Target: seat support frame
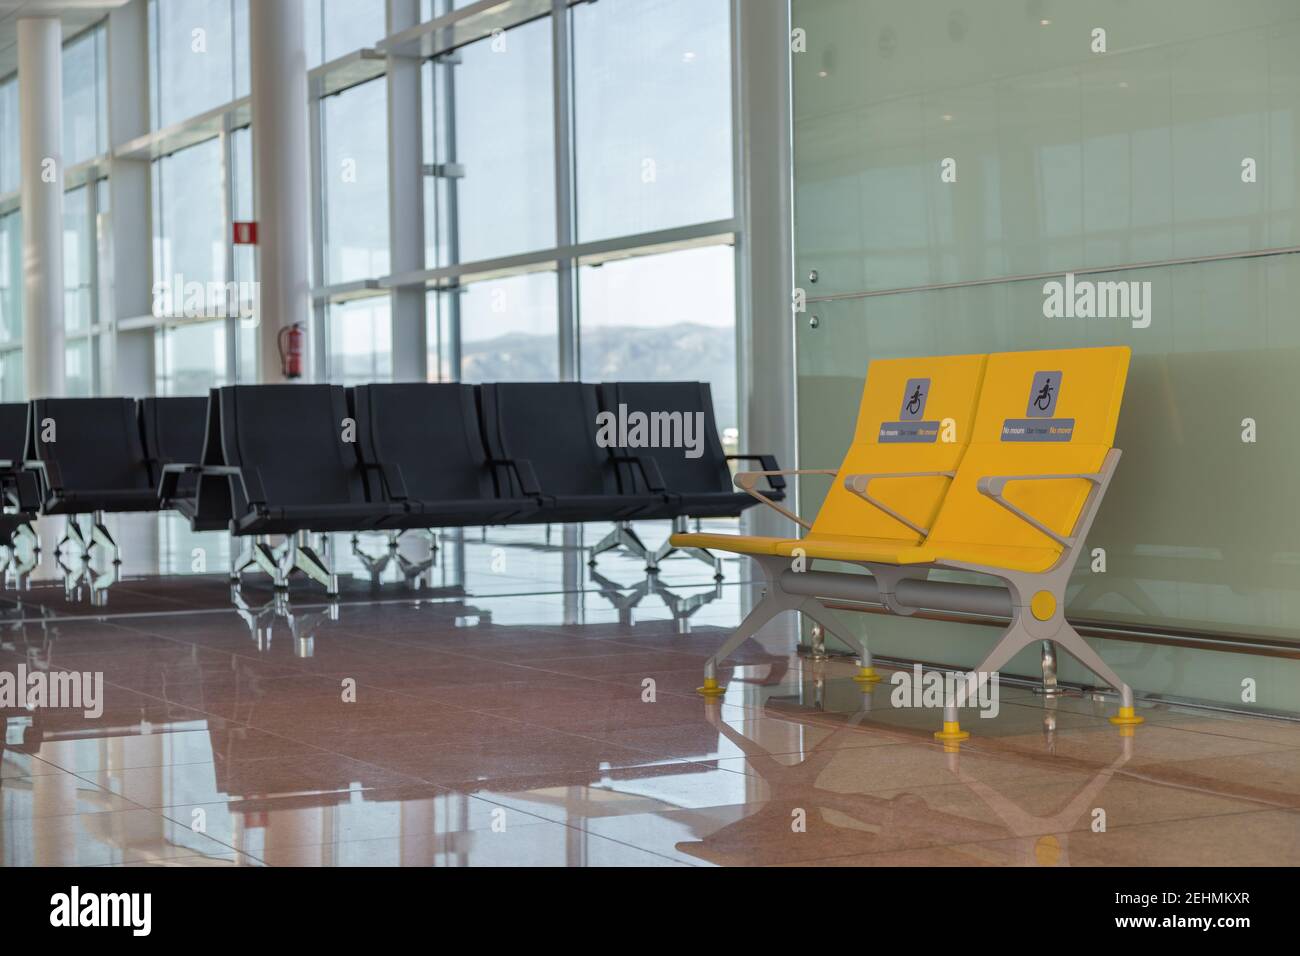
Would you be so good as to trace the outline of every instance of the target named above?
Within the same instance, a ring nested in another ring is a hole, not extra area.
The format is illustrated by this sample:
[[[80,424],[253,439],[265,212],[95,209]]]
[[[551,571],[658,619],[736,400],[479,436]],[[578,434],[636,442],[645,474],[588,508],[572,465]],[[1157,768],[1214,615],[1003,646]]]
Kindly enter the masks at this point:
[[[780,586],[780,576],[791,564],[791,558],[765,555],[751,555],[765,577],[765,587],[761,599],[732,634],[704,664],[704,685],[699,690],[704,696],[719,696],[725,691],[718,682],[717,669],[719,663],[727,658],[742,644],[778,615],[786,611],[798,611],[830,633],[859,652],[860,671],[857,679],[864,683],[870,683],[880,679],[875,674],[868,642],[857,638],[849,628],[843,626],[836,615],[817,598],[788,592]]]
[[[1011,620],[995,645],[974,670],[980,675],[996,672],[1024,648],[1040,643],[1043,653],[1045,686],[1055,688],[1055,647],[1065,650],[1120,694],[1120,712],[1111,722],[1127,727],[1142,721],[1135,715],[1133,689],[1112,669],[1065,618],[1066,589],[1119,460],[1120,449],[1110,449],[1098,473],[1050,477],[1088,479],[1090,491],[1068,537],[1058,536],[1065,544],[1056,562],[1044,572],[1028,572],[966,562],[939,560],[927,565],[883,565],[871,562],[855,562],[872,573],[878,587],[880,601],[891,613],[909,615],[923,609],[923,605],[906,605],[897,598],[896,587],[901,580],[923,578],[933,569],[957,570],[998,577],[1010,595]],[[782,588],[781,579],[789,558],[751,555],[763,571],[767,587],[763,598],[705,665],[705,685],[700,692],[710,696],[722,693],[717,681],[717,665],[782,610],[797,610],[849,645],[862,648],[863,667],[871,667],[867,644],[846,636],[844,630],[829,622],[824,599],[837,597],[830,593],[813,596],[792,593]],[[943,740],[956,740],[966,736],[957,725],[957,701],[945,702]],[[1025,520],[1037,528],[1037,521]]]
[[[66,515],[65,532],[55,548],[56,555],[60,553],[65,545],[71,543],[78,547],[82,560],[87,561],[91,559],[93,548],[98,545],[110,549],[113,564],[117,565],[121,564],[120,549],[105,525],[104,512],[97,511],[90,515],[70,514]]]
[[[232,563],[231,576],[232,585],[238,587],[243,572],[255,565],[270,576],[276,589],[288,589],[290,577],[296,570],[325,587],[328,596],[338,595],[337,577],[328,561],[323,559],[311,543],[311,532],[302,531],[287,537],[279,547],[272,547],[268,536],[253,536]],[[328,537],[325,541],[328,548]]]

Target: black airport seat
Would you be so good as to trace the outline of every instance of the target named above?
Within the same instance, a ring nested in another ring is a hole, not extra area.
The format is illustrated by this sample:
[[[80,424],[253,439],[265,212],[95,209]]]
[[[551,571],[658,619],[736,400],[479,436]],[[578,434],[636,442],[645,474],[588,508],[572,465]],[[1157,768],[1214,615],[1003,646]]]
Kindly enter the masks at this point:
[[[35,512],[40,506],[40,486],[37,473],[24,465],[27,455],[27,429],[29,410],[27,403],[2,403],[0,407],[0,492],[6,505],[25,513]]]
[[[634,456],[653,461],[662,478],[667,497],[663,506],[639,517],[644,518],[713,518],[736,517],[759,500],[734,488],[729,460],[754,461],[763,471],[776,471],[779,467],[773,455],[725,454],[716,425],[710,386],[700,382],[619,382],[600,385],[602,409],[621,423],[640,412],[647,424],[639,440],[650,445],[619,448],[619,457]],[[647,493],[642,469],[621,463],[618,474],[623,488],[635,494]],[[771,476],[764,494],[775,501],[784,498],[785,480],[780,476]],[[685,447],[689,436],[691,448]]]
[[[198,463],[202,458],[208,402],[207,396],[193,397],[150,397],[140,399],[138,406],[145,456],[152,484],[157,487],[161,484],[163,466],[185,463]],[[160,507],[177,511],[192,521],[195,517],[198,476],[194,473],[182,475]]]
[[[616,467],[626,463],[638,468],[643,463],[634,456],[623,458],[596,443],[598,400],[595,384],[567,382],[563,383],[499,383],[480,386],[482,419],[487,448],[503,497],[538,497],[543,505],[537,512],[516,517],[511,523],[615,521],[629,520],[664,505],[662,487],[651,465],[645,477],[647,493],[625,494],[620,489]]]
[[[45,514],[85,515],[100,512],[146,512],[159,510],[159,501],[144,453],[134,400],[119,398],[67,398],[32,400],[27,431],[27,461],[41,476],[41,512]]]
[[[351,392],[370,501],[405,501],[407,513],[388,519],[386,528],[425,529],[510,523],[539,509],[538,499],[529,496],[499,497],[480,429],[475,387],[461,384],[406,383],[357,386]]]
[[[349,413],[346,392],[340,385],[231,385],[217,390],[223,472],[229,476],[232,505],[231,531],[237,535],[269,535],[314,532],[374,530],[407,514],[403,501],[369,501],[353,423]]]

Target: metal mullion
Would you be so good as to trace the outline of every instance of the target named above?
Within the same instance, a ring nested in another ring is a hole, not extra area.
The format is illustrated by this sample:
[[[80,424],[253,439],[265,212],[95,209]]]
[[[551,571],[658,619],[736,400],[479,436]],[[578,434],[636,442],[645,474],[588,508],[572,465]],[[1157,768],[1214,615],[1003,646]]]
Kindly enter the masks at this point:
[[[325,189],[323,168],[325,144],[323,109],[319,82],[313,81],[309,86],[309,174],[312,195],[311,216],[312,270],[317,287],[324,287],[326,282],[326,204],[328,200]],[[328,331],[327,312],[329,304],[313,298],[312,309],[313,373],[317,382],[326,382],[328,377]]]
[[[448,349],[447,364],[452,382],[460,382],[462,372],[462,327],[461,290],[458,283],[448,291],[437,293],[448,304]],[[438,83],[438,66],[442,66],[444,101],[443,107],[444,143],[448,162],[459,162],[455,100],[455,77],[452,62],[441,63],[435,58],[434,84]],[[454,267],[460,263],[458,178],[445,179],[447,186],[447,233],[448,267]]]
[[[235,282],[235,258],[233,224],[234,220],[234,160],[231,132],[224,128],[218,136],[221,161],[221,186],[225,233],[224,246],[225,259],[224,270],[226,283]],[[226,342],[227,381],[234,383],[239,382],[238,365],[238,308],[232,315],[227,299],[225,320]]]
[[[572,97],[573,86],[571,34],[567,0],[552,0],[553,103],[556,225],[556,244],[563,249],[574,245],[574,167]],[[575,260],[567,257],[557,261],[558,376],[561,381],[576,380],[580,371],[577,350],[578,335],[575,301]]]
[[[98,345],[99,337],[95,330],[99,327],[99,256],[97,223],[98,211],[98,179],[88,179],[82,188],[86,189],[87,207],[86,235],[83,254],[87,254],[88,272],[89,314],[87,332],[89,339],[90,387],[91,395],[99,395],[100,383]]]

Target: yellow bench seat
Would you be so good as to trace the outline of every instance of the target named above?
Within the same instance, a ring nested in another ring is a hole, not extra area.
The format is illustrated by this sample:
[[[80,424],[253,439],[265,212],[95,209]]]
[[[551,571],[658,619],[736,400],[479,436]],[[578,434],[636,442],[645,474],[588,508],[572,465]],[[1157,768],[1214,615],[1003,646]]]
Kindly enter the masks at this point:
[[[717,533],[674,533],[669,541],[675,548],[700,548],[749,555],[775,555],[779,553],[775,548],[787,542],[785,538]]]
[[[672,536],[671,543],[677,547],[699,547],[747,555],[793,557],[795,549],[801,549],[808,558],[849,561],[870,561],[884,563],[915,563],[926,560],[921,547],[898,539],[819,534],[814,533],[802,539],[722,534],[694,533],[679,533]]]
[[[1035,573],[1046,572],[1057,560],[1061,552],[1053,548],[954,543],[910,544],[896,539],[820,534],[814,533],[803,539],[709,533],[679,533],[672,536],[671,543],[677,547],[696,547],[747,555],[767,555],[792,557],[796,549],[801,549],[806,557],[813,559],[903,565],[929,564],[938,561],[960,562],[1002,569]]]

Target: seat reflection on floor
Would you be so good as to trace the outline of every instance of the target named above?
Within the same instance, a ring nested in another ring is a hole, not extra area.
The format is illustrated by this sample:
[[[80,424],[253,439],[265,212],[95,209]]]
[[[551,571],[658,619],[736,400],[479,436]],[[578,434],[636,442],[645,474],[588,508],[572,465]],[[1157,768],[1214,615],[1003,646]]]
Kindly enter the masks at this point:
[[[716,820],[705,818],[701,840],[677,843],[677,849],[715,864],[751,864],[754,846],[762,843],[775,861],[799,858],[809,843],[833,845],[840,855],[890,852],[918,845],[949,845],[1010,840],[1009,845],[998,844],[998,852],[1009,854],[1006,863],[1034,865],[1069,865],[1069,834],[1093,807],[1108,782],[1133,754],[1133,735],[1122,737],[1117,758],[1085,781],[1054,814],[1037,814],[963,768],[960,742],[943,745],[945,769],[997,816],[997,822],[973,819],[928,803],[923,794],[906,790],[890,796],[825,788],[821,784],[837,755],[841,735],[855,732],[872,711],[861,711],[816,743],[791,764],[720,720],[714,707],[706,709],[706,720],[747,759],[747,765],[761,780],[769,796],[757,812],[717,829]],[[914,742],[914,735],[899,735],[898,743]]]
[[[192,570],[161,575],[141,566],[142,537],[119,523],[125,564],[106,605],[68,595],[48,555],[28,586],[0,594],[0,672],[93,673],[104,677],[103,712],[93,718],[74,708],[5,707],[0,772],[0,862],[9,865],[649,865],[780,864],[1119,865],[1300,862],[1300,728],[1146,703],[1142,733],[1125,739],[1106,720],[1106,705],[1070,692],[1048,699],[1004,682],[996,718],[962,715],[976,735],[956,751],[931,740],[932,711],[892,706],[888,678],[865,694],[850,662],[803,655],[794,621],[766,627],[729,666],[726,697],[708,702],[696,695],[700,664],[718,649],[756,598],[738,562],[716,583],[703,563],[671,557],[649,578],[641,561],[610,552],[590,574],[581,536],[519,532],[443,536],[427,580],[409,588],[399,565],[389,563],[376,584],[359,561],[348,564],[337,602],[295,582],[279,593],[257,574],[232,593],[221,538],[155,536],[157,563]],[[412,562],[427,544],[417,535],[398,542]]]

